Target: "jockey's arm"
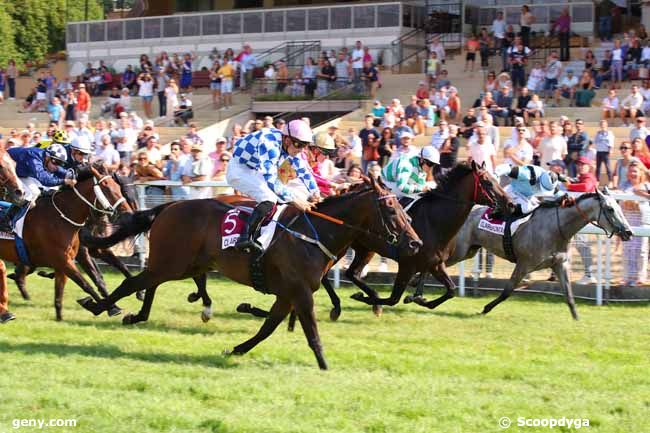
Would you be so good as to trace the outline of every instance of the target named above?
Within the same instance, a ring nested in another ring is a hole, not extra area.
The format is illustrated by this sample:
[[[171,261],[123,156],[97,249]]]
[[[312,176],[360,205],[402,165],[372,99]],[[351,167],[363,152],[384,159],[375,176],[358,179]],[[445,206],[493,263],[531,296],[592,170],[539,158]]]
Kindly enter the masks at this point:
[[[291,202],[294,198],[293,194],[280,180],[278,176],[277,157],[274,159],[272,154],[271,157],[268,157],[260,162],[260,171],[266,181],[269,188],[282,200],[286,202]]]
[[[50,172],[46,169],[41,161],[34,159],[29,162],[30,170],[33,177],[39,181],[43,186],[48,187],[53,187],[63,185],[66,177],[67,171],[60,166],[54,173]]]
[[[320,196],[320,191],[317,184],[316,180],[313,175],[311,170],[307,166],[307,164],[304,159],[292,157],[291,160],[293,166],[299,179],[301,180],[312,196]]]
[[[413,182],[412,174],[414,169],[415,169],[408,160],[404,159],[398,162],[398,171],[396,184],[398,189],[405,194],[411,194],[424,191],[426,185],[426,181],[424,178],[418,177],[417,182]]]

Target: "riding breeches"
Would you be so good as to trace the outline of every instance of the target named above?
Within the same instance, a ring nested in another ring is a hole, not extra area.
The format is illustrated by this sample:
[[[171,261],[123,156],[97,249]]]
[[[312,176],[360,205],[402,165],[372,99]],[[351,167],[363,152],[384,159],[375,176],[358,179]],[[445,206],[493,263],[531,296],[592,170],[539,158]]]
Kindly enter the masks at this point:
[[[277,195],[272,191],[261,173],[243,164],[241,164],[233,159],[227,168],[226,179],[229,185],[236,190],[252,198],[258,203],[266,201],[277,203],[278,199]]]
[[[512,200],[515,205],[520,205],[523,214],[527,214],[531,212],[538,207],[540,203],[538,199],[534,196],[528,197],[513,188],[511,183],[504,188],[506,193],[510,196]]]
[[[36,179],[34,178],[19,178],[25,192],[25,199],[33,203],[41,194],[41,190],[46,188]]]

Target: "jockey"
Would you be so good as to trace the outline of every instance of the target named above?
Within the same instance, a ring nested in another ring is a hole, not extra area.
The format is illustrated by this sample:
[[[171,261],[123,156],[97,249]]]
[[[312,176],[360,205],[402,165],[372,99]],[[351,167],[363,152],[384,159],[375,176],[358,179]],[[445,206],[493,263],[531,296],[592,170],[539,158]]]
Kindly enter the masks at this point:
[[[511,179],[510,182],[504,189],[513,200],[517,208],[515,215],[524,215],[530,213],[538,207],[540,203],[536,196],[559,198],[558,180],[562,180],[562,176],[553,172],[547,171],[538,166],[532,165],[518,166],[512,167],[508,164],[501,164],[494,169],[497,177],[506,175]]]
[[[435,182],[427,182],[427,175],[434,175],[434,170],[440,163],[440,154],[436,148],[432,146],[424,146],[418,154],[414,155],[405,154],[397,158],[390,161],[384,168],[382,174],[385,181],[386,185],[400,200],[405,197],[416,199],[419,193],[435,188]]]
[[[310,169],[304,160],[297,157],[307,145],[313,141],[312,131],[306,122],[297,119],[286,123],[281,131],[274,128],[263,128],[240,139],[234,145],[233,157],[227,169],[226,179],[230,186],[244,194],[250,196],[258,203],[251,215],[246,228],[235,248],[242,251],[253,249],[262,251],[255,239],[263,221],[273,210],[278,201],[291,203],[303,212],[310,209],[314,204],[297,196],[286,186],[286,182],[293,177],[299,178],[308,190],[312,201],[320,201],[320,193]]]
[[[51,138],[40,141],[37,145],[37,147],[45,149],[51,145],[51,144],[56,143],[64,145],[67,145],[71,142],[67,134],[64,130],[58,130],[53,133]]]
[[[66,150],[59,144],[53,144],[46,149],[14,147],[7,151],[16,163],[16,173],[20,180],[25,191],[25,203],[20,206],[13,204],[0,221],[0,228],[7,231],[11,231],[13,218],[19,214],[26,206],[30,206],[39,197],[42,187],[46,189],[62,185],[74,185],[76,182],[69,172],[64,169],[67,158]]]
[[[329,180],[321,174],[321,169],[320,164],[325,158],[336,156],[336,148],[334,140],[331,135],[326,132],[319,132],[314,137],[314,142],[309,145],[307,149],[306,156],[318,187],[322,196],[328,196],[332,194],[334,190],[345,189],[349,187],[349,184],[343,183],[336,183]]]
[[[78,135],[68,144],[63,145],[67,154],[67,161],[66,168],[74,168],[80,165],[88,162],[90,154],[92,153],[92,146],[86,135]]]

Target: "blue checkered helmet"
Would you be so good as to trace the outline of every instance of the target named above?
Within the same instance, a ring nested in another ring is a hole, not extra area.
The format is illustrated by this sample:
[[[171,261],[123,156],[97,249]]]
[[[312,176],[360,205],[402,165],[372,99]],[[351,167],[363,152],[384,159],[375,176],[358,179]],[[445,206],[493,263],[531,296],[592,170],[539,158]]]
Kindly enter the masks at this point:
[[[67,153],[65,149],[62,145],[57,143],[53,143],[45,150],[45,154],[52,159],[61,163],[66,163],[67,159]]]

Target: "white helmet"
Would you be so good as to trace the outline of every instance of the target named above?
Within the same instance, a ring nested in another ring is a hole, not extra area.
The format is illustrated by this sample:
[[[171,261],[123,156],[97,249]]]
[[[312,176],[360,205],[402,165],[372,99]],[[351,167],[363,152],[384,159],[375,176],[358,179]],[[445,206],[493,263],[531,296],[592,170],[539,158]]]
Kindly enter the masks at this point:
[[[435,164],[440,164],[440,154],[438,150],[433,146],[429,145],[422,148],[419,157],[425,160]]]
[[[295,119],[285,124],[282,129],[282,134],[305,143],[313,143],[313,134],[311,129],[307,123],[299,119]]]
[[[319,148],[326,150],[336,150],[335,142],[331,135],[326,132],[320,132],[315,135],[313,145]]]
[[[62,164],[65,164],[67,160],[67,153],[65,149],[62,145],[57,143],[54,143],[45,149],[45,154],[52,159],[57,161]]]
[[[72,141],[70,145],[71,148],[80,152],[84,154],[88,155],[92,153],[92,147],[89,140],[86,136],[82,135],[77,135]]]

